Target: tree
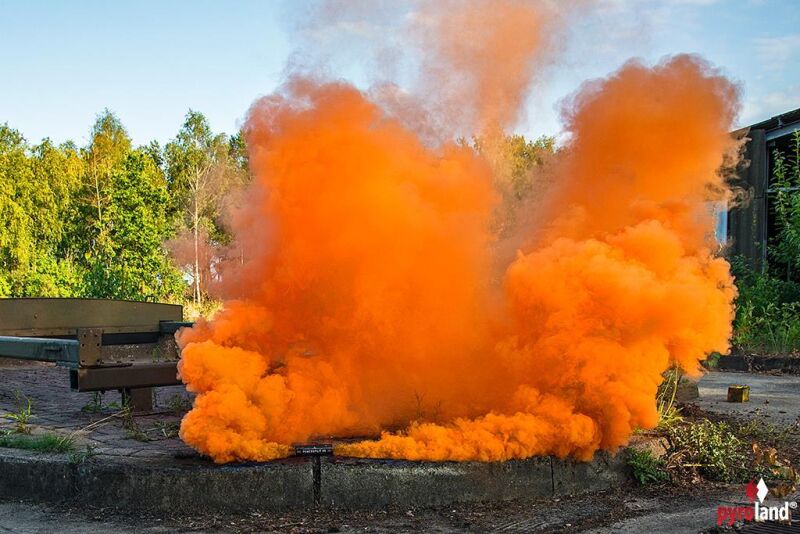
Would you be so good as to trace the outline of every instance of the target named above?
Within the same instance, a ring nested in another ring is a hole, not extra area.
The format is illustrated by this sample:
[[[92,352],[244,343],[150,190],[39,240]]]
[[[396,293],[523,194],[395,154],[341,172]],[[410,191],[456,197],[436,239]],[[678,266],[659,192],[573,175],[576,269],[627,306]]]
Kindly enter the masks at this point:
[[[201,304],[211,271],[207,252],[212,245],[225,240],[225,231],[221,222],[222,202],[231,188],[244,181],[246,161],[242,136],[235,136],[229,141],[224,134],[214,134],[205,116],[198,112],[190,110],[187,114],[183,126],[174,140],[167,144],[165,152],[171,197],[171,209],[179,223],[179,228],[187,229],[191,240],[191,274],[193,289],[193,302]],[[178,244],[174,248],[178,250],[186,248]],[[180,254],[176,258],[180,263],[184,263]]]
[[[179,274],[169,261],[162,246],[170,230],[167,214],[167,184],[163,173],[155,164],[146,150],[132,150],[119,166],[112,170],[104,215],[108,238],[104,252],[109,262],[93,263],[89,289],[92,294],[119,298],[153,300],[174,300],[180,296],[184,285]]]
[[[107,268],[111,268],[109,250],[112,245],[109,241],[109,231],[105,213],[111,192],[111,185],[112,174],[118,170],[131,150],[132,142],[119,119],[106,108],[97,118],[90,133],[91,139],[89,146],[81,152],[84,163],[84,172],[73,215],[72,226],[74,240],[73,246],[83,252],[89,269],[94,271],[93,263],[100,262]]]
[[[554,137],[542,136],[531,142],[521,135],[507,135],[500,133],[473,138],[472,147],[487,160],[492,169],[496,188],[500,192],[502,200],[495,213],[493,227],[498,236],[505,237],[512,233],[518,223],[520,207],[527,204],[534,198],[541,197],[549,184],[544,178],[544,174],[538,172],[556,152]]]
[[[81,161],[72,145],[57,147],[48,139],[31,148],[17,131],[4,126],[0,130],[0,211],[6,223],[0,236],[0,296],[24,296],[33,294],[43,296],[65,296],[73,294],[80,286],[80,271],[69,256],[64,254],[64,246],[71,202],[81,171]]]
[[[4,124],[0,128],[0,217],[3,221],[0,231],[0,284],[0,297],[13,295],[14,281],[20,270],[24,270],[29,263],[31,249],[33,244],[32,223],[24,205],[20,204],[20,184],[24,191],[32,180],[32,174],[27,159],[27,143],[20,133]]]

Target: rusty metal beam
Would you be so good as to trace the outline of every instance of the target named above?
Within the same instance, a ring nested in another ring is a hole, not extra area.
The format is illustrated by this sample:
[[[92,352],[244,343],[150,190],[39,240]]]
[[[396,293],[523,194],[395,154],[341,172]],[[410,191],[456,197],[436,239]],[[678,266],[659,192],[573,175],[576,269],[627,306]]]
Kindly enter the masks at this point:
[[[70,370],[70,383],[72,388],[81,391],[100,391],[120,389],[141,388],[175,385],[182,384],[177,375],[177,362],[145,363],[114,367],[79,368]]]
[[[182,321],[161,321],[159,326],[161,334],[173,334],[177,332],[180,328],[187,327],[191,328],[194,324],[194,322]]]

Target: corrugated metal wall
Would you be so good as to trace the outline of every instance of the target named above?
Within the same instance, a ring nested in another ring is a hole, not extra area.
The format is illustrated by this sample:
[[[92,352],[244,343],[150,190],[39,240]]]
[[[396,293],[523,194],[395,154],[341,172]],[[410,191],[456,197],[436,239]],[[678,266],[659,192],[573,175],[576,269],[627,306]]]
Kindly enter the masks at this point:
[[[742,203],[729,212],[728,221],[728,234],[731,244],[728,254],[729,257],[740,255],[748,259],[753,268],[760,269],[764,266],[766,259],[767,233],[767,209],[768,165],[765,129],[755,129],[746,134],[749,139],[745,146],[744,157],[745,162],[737,171],[738,178],[731,183],[745,191]]]

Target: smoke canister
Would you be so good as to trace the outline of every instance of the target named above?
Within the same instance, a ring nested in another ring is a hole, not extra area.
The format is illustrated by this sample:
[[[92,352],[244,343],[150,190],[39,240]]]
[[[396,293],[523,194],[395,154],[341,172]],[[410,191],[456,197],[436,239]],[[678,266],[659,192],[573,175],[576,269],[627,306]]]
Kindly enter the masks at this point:
[[[728,387],[727,400],[729,402],[735,402],[737,403],[748,402],[749,400],[750,387],[746,385],[732,385]]]

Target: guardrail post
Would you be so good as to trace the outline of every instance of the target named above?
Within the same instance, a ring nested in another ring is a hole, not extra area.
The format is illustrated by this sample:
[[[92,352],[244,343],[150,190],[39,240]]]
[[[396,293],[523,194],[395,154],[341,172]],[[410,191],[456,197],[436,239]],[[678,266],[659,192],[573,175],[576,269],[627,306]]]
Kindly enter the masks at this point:
[[[146,388],[125,388],[120,390],[123,406],[127,406],[132,412],[149,412],[153,410],[153,388],[148,387]]]

